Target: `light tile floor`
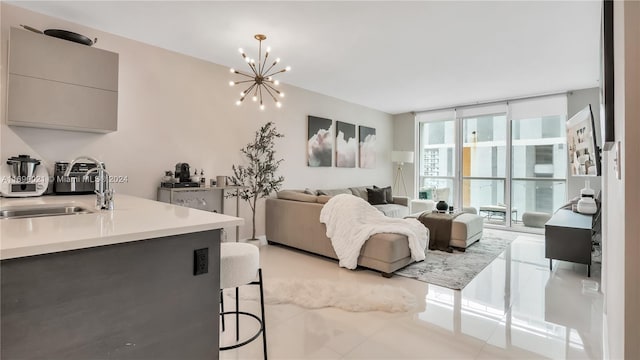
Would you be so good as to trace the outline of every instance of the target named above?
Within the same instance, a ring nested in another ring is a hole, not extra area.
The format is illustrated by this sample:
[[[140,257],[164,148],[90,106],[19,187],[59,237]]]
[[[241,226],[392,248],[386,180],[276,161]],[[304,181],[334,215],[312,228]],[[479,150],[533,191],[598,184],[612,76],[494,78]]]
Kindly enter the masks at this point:
[[[306,278],[325,279],[346,283],[388,284],[405,288],[416,295],[419,300],[415,310],[404,313],[366,312],[356,313],[330,308],[311,310],[288,304],[265,306],[269,355],[270,359],[473,359],[588,358],[599,359],[603,357],[602,324],[603,295],[600,291],[600,265],[592,266],[592,278],[586,277],[586,266],[554,260],[553,271],[549,271],[549,262],[544,257],[544,241],[542,235],[522,234],[495,260],[460,292],[398,276],[386,279],[373,271],[361,269],[354,271],[339,268],[335,261],[276,245],[264,245],[260,247],[264,281],[275,278]],[[260,338],[246,346],[219,353],[222,359],[262,359],[262,343]],[[227,330],[221,336],[221,343],[229,344],[235,331],[232,319],[227,318]],[[242,335],[249,335],[257,330],[257,325],[248,320],[241,322]],[[259,313],[257,301],[241,301],[240,308]],[[233,299],[227,295],[225,306],[232,307]]]

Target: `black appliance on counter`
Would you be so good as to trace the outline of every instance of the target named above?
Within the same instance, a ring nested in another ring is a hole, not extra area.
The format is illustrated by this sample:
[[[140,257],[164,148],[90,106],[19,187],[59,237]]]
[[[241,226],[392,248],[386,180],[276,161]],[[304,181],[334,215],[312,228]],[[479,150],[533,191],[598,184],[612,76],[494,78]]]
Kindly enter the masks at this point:
[[[177,163],[175,167],[175,176],[178,182],[162,182],[160,187],[171,188],[199,187],[200,183],[191,181],[190,167],[188,163]]]
[[[54,193],[59,194],[71,194],[75,195],[84,194],[90,194],[94,193],[95,187],[95,181],[96,173],[91,173],[87,178],[85,175],[87,171],[97,166],[93,163],[78,163],[74,164],[68,177],[65,177],[64,174],[69,164],[68,162],[56,162],[54,170]]]
[[[179,179],[179,182],[189,182],[191,181],[190,174],[190,167],[188,163],[177,163],[175,167],[175,177]]]

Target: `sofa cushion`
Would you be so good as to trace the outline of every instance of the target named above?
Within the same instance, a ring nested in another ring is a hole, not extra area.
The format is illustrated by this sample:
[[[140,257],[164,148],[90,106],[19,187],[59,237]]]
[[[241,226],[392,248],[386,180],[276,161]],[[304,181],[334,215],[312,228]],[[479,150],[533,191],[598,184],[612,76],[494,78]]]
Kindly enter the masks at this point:
[[[394,204],[382,204],[378,205],[372,205],[379,210],[385,215],[389,217],[396,218],[403,218],[409,215],[409,208],[405,206]]]
[[[340,189],[333,189],[317,190],[317,195],[324,195],[333,196],[341,194],[352,194],[351,190],[347,188],[344,188]]]
[[[277,197],[280,199],[307,202],[317,202],[317,196],[313,195],[305,194],[304,192],[292,190],[283,190],[278,192],[277,193]]]
[[[318,202],[316,203],[324,204],[328,202],[332,197],[327,195],[318,195],[316,201]]]
[[[363,186],[361,187],[354,187],[348,188],[351,190],[352,194],[361,198],[365,200],[366,201],[368,201],[368,197],[367,188],[369,187]]]
[[[385,198],[385,191],[382,189],[375,189],[371,188],[370,190],[368,187],[367,192],[367,198],[368,202],[372,205],[378,205],[387,204],[387,202]]]

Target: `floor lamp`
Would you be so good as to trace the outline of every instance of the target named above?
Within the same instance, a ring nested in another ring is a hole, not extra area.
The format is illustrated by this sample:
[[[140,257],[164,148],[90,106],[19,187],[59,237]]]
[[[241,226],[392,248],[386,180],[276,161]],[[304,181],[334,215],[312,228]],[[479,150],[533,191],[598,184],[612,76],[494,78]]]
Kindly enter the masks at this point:
[[[402,168],[405,163],[412,164],[414,161],[414,151],[392,151],[391,158],[392,161],[398,164],[397,168],[396,177],[394,183],[394,189],[398,189],[399,182],[398,184],[399,179],[401,179],[403,188],[404,188],[404,193],[406,197],[408,194]]]

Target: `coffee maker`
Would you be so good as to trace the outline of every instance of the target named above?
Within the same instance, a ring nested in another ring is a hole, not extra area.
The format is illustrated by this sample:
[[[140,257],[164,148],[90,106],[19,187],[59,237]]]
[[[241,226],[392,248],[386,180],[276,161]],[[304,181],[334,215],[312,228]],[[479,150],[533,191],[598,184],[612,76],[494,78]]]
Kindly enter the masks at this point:
[[[200,183],[191,181],[190,167],[188,163],[177,163],[175,167],[175,176],[178,180],[178,182],[161,182],[161,187],[174,188],[195,187],[199,187]]]
[[[175,169],[175,177],[179,179],[179,182],[189,182],[191,181],[190,176],[190,167],[188,163],[177,163]]]
[[[32,158],[28,155],[19,155],[14,157],[10,157],[0,169],[0,195],[7,197],[29,197],[42,195],[47,189],[49,182],[49,175],[44,165],[42,165],[40,160]]]

